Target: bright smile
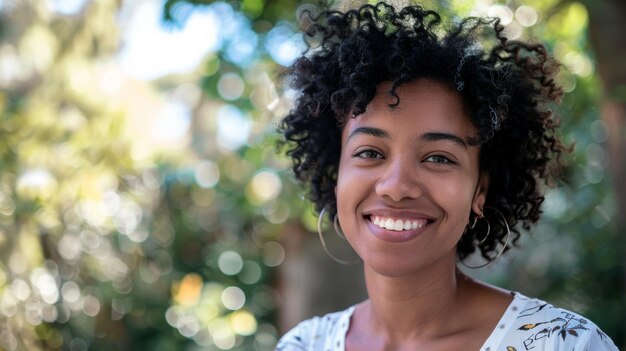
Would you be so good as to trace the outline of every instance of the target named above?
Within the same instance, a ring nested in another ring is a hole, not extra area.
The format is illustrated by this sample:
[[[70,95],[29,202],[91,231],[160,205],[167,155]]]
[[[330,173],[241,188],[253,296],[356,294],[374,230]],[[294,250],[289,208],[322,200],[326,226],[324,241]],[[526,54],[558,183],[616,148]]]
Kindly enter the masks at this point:
[[[375,236],[384,241],[397,243],[407,241],[412,239],[424,232],[433,221],[432,219],[426,218],[401,218],[385,215],[377,215],[374,214],[365,216],[369,229]]]
[[[381,228],[394,231],[399,231],[414,230],[422,227],[427,224],[428,224],[428,220],[424,218],[416,219],[395,219],[390,217],[376,216],[370,216],[370,219],[373,223]]]

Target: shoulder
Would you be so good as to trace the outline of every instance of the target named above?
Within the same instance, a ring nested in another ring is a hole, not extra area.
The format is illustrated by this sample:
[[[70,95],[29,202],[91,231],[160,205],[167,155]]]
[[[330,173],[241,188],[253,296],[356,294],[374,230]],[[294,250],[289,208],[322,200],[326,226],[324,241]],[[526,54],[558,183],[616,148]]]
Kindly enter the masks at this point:
[[[609,337],[597,326],[592,322],[576,313],[552,305],[542,300],[526,297],[520,294],[516,294],[517,307],[505,323],[509,325],[501,343],[502,348],[508,350],[567,350],[584,351],[588,350],[609,351],[617,351],[616,347]]]
[[[276,347],[276,351],[296,351],[330,349],[335,349],[335,345],[338,349],[342,349],[345,336],[354,307],[354,305],[346,310],[327,314],[323,316],[317,316],[301,322],[295,327],[286,333],[279,341]]]

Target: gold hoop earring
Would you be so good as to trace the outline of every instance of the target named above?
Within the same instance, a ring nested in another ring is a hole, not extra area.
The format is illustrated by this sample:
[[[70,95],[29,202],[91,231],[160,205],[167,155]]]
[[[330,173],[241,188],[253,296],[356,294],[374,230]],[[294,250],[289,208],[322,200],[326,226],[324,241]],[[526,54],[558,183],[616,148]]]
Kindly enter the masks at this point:
[[[496,213],[500,216],[502,221],[506,227],[507,233],[504,244],[501,250],[497,254],[497,255],[485,263],[481,265],[472,266],[465,263],[464,260],[459,260],[462,265],[468,268],[472,269],[476,269],[485,267],[493,262],[502,255],[507,248],[509,241],[511,232],[507,221],[505,216],[498,210],[493,207],[487,206],[484,208],[488,208]],[[490,233],[490,225],[487,219],[482,216],[485,220],[487,222],[488,228],[487,234],[485,236],[478,244],[482,244],[487,238]]]
[[[481,214],[474,217],[474,221],[473,222],[469,227],[469,229],[474,229],[477,223],[478,219],[484,217],[483,213],[481,213]]]
[[[474,229],[479,219],[484,219],[484,214],[482,213],[479,215],[474,216],[473,221],[471,225],[468,224],[465,228],[464,230],[464,234],[466,233],[468,229]],[[484,242],[485,239],[488,235],[490,230],[490,226],[488,222],[487,222],[489,226],[488,233],[485,237],[481,242]]]
[[[341,259],[337,257],[328,250],[325,240],[322,233],[322,225],[323,219],[326,209],[323,207],[319,214],[318,219],[317,228],[320,241],[325,252],[329,257],[337,262],[342,264],[349,265],[355,264],[359,262],[358,260],[352,261],[348,261]],[[336,215],[333,220],[333,225],[338,236],[339,236],[345,239],[345,237],[341,231],[337,219]]]
[[[333,219],[333,226],[336,233],[339,237],[345,240],[347,240],[341,229],[340,224],[339,226],[337,214],[336,213]],[[321,210],[324,211],[324,210],[325,209]]]
[[[483,238],[479,241],[478,240],[478,245],[479,245],[485,242],[490,234],[490,224],[488,220],[484,217],[484,213],[480,213],[482,214],[475,216],[473,221],[472,224],[465,227],[464,234],[467,233],[468,228],[469,229],[474,229],[479,219],[483,219],[486,222],[487,226],[487,232]]]
[[[484,215],[485,214],[481,214],[479,218],[484,220],[487,226],[487,232],[483,238],[479,241],[478,240],[478,245],[479,245],[485,242],[487,239],[489,237],[491,228],[490,227],[490,223]],[[474,225],[471,229],[474,229],[476,222],[475,220]]]

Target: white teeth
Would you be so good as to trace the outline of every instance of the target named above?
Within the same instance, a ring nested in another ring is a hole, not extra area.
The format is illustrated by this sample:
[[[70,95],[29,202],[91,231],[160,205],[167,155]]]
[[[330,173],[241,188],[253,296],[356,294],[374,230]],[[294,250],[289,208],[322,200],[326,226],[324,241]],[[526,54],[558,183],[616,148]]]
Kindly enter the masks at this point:
[[[408,230],[414,230],[422,227],[426,224],[428,220],[424,219],[406,220],[387,218],[375,216],[372,216],[371,221],[376,225],[382,228],[389,230],[397,231]]]
[[[385,222],[384,224],[384,228],[389,230],[393,230],[394,229],[394,225],[395,223],[392,219],[388,218]]]
[[[393,229],[397,231],[400,231],[404,229],[403,221],[399,219],[397,219],[394,224],[394,228]]]
[[[412,221],[406,221],[405,223],[404,221],[403,229],[406,230],[407,230],[411,229],[412,225]]]

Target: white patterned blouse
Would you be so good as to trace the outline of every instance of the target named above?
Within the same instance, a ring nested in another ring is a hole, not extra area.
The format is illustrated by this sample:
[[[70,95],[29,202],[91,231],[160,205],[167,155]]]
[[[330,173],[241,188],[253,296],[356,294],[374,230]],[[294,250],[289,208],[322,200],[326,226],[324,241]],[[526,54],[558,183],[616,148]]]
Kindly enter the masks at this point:
[[[513,300],[504,313],[496,327],[480,349],[480,351],[612,351],[618,351],[612,340],[593,323],[577,314],[554,306],[538,299],[529,298],[518,293],[513,293]],[[276,351],[345,351],[345,337],[355,305],[346,310],[312,318],[302,322],[283,336],[277,345]]]

